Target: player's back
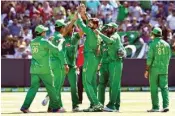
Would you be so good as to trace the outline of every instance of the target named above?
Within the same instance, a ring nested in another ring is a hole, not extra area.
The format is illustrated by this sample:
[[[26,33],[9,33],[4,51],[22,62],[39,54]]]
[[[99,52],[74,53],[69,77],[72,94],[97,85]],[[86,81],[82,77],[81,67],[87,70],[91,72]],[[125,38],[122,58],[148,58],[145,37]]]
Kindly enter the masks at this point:
[[[171,52],[169,44],[160,38],[155,38],[153,41],[152,46],[153,46],[152,48],[154,52],[153,53],[153,58],[152,67],[159,68],[159,71],[163,73],[166,72],[167,74],[169,62],[171,54]]]
[[[30,44],[32,53],[32,58],[31,62],[30,73],[35,74],[48,74],[50,73],[49,60],[49,49],[47,48],[47,44],[46,40],[43,39],[43,37],[39,36],[37,37],[33,40],[32,40]]]

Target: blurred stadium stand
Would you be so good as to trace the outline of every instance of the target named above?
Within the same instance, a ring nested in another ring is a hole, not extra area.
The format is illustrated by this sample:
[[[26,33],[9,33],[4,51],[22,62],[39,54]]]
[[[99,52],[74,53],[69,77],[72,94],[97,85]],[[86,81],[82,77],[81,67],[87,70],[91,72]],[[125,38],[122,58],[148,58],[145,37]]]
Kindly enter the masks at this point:
[[[38,24],[42,24],[50,28],[47,33],[47,37],[52,36],[54,32],[54,24],[55,20],[60,19],[64,20],[66,22],[70,21],[74,15],[77,6],[82,2],[86,5],[89,16],[99,18],[101,22],[101,26],[106,23],[111,22],[116,22],[119,26],[118,31],[124,45],[127,49],[127,58],[146,58],[147,46],[150,40],[150,33],[153,27],[158,26],[162,28],[163,32],[163,39],[169,43],[172,49],[172,57],[175,57],[175,5],[175,1],[127,1],[129,2],[123,1],[117,2],[113,0],[105,1],[94,0],[80,1],[48,1],[43,0],[35,1],[31,0],[29,1],[1,1],[1,56],[4,58],[11,58],[30,59],[31,57],[29,46],[30,41],[35,37],[34,33],[34,29]]]

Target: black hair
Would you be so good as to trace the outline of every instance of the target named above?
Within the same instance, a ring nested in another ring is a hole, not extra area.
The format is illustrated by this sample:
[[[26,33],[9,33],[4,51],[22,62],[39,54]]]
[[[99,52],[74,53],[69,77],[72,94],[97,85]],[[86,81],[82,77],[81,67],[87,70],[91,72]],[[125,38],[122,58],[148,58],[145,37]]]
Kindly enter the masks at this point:
[[[41,36],[43,34],[41,33],[37,33],[36,31],[36,36]]]
[[[9,5],[10,7],[14,7],[14,6],[11,2]]]
[[[24,26],[23,29],[24,30],[29,29],[29,27],[28,26]]]
[[[44,5],[40,2],[38,4],[39,7],[39,5],[42,6]]]
[[[83,20],[84,24],[87,24],[87,21],[85,20]]]
[[[23,38],[23,36],[18,36],[18,39],[22,40]]]
[[[38,37],[36,36],[41,36],[42,33],[34,32],[33,34],[33,38]]]
[[[154,33],[152,34],[156,37],[163,37],[159,34],[154,34]]]
[[[55,25],[55,31],[60,32],[63,26],[57,27]]]

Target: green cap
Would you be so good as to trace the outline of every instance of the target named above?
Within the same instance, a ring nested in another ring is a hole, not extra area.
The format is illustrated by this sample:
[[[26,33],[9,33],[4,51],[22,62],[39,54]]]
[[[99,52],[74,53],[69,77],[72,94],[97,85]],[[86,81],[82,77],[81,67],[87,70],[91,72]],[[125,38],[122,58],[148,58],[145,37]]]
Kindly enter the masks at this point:
[[[162,36],[162,31],[159,27],[155,27],[152,32],[153,34]]]
[[[37,32],[39,34],[43,32],[44,32],[48,31],[48,27],[44,27],[43,25],[39,25],[35,28],[35,32]]]
[[[65,25],[64,20],[56,20],[55,24],[55,28],[56,27],[66,26],[66,23]]]
[[[114,27],[114,28],[118,28],[118,25],[116,23],[112,22],[105,25],[107,26]]]

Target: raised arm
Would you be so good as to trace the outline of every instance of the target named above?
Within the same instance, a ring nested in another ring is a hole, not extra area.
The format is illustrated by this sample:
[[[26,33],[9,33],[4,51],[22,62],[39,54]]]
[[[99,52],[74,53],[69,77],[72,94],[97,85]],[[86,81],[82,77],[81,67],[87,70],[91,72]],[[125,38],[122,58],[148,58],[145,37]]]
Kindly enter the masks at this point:
[[[62,35],[64,36],[67,35],[67,34],[73,26],[78,17],[78,13],[77,13],[73,16],[75,17],[71,20],[70,24],[68,24],[65,28],[65,30]]]
[[[86,8],[84,4],[80,4],[79,8],[78,9],[79,14],[81,15],[82,19],[88,21],[89,19],[89,18],[86,12]]]
[[[62,45],[65,40],[64,39],[60,39],[60,41],[58,45],[59,46],[54,46],[56,45],[52,44],[52,42],[46,40],[42,40],[45,41],[46,44],[49,50],[54,51],[61,51],[62,49]]]
[[[85,24],[83,21],[84,19],[87,23],[88,22],[88,18],[89,19],[87,15],[86,14],[86,8],[84,4],[81,4],[78,8],[77,12],[78,10],[78,17],[77,24],[83,31],[83,32],[87,33],[89,30],[89,29]]]
[[[114,43],[114,41],[111,36],[110,38],[103,34],[98,30],[96,29],[94,32],[97,34],[101,35],[100,36],[104,41],[105,42],[108,44],[110,44]]]
[[[87,34],[89,31],[89,27],[86,26],[81,17],[79,13],[78,16],[77,24],[83,31],[84,32]]]

